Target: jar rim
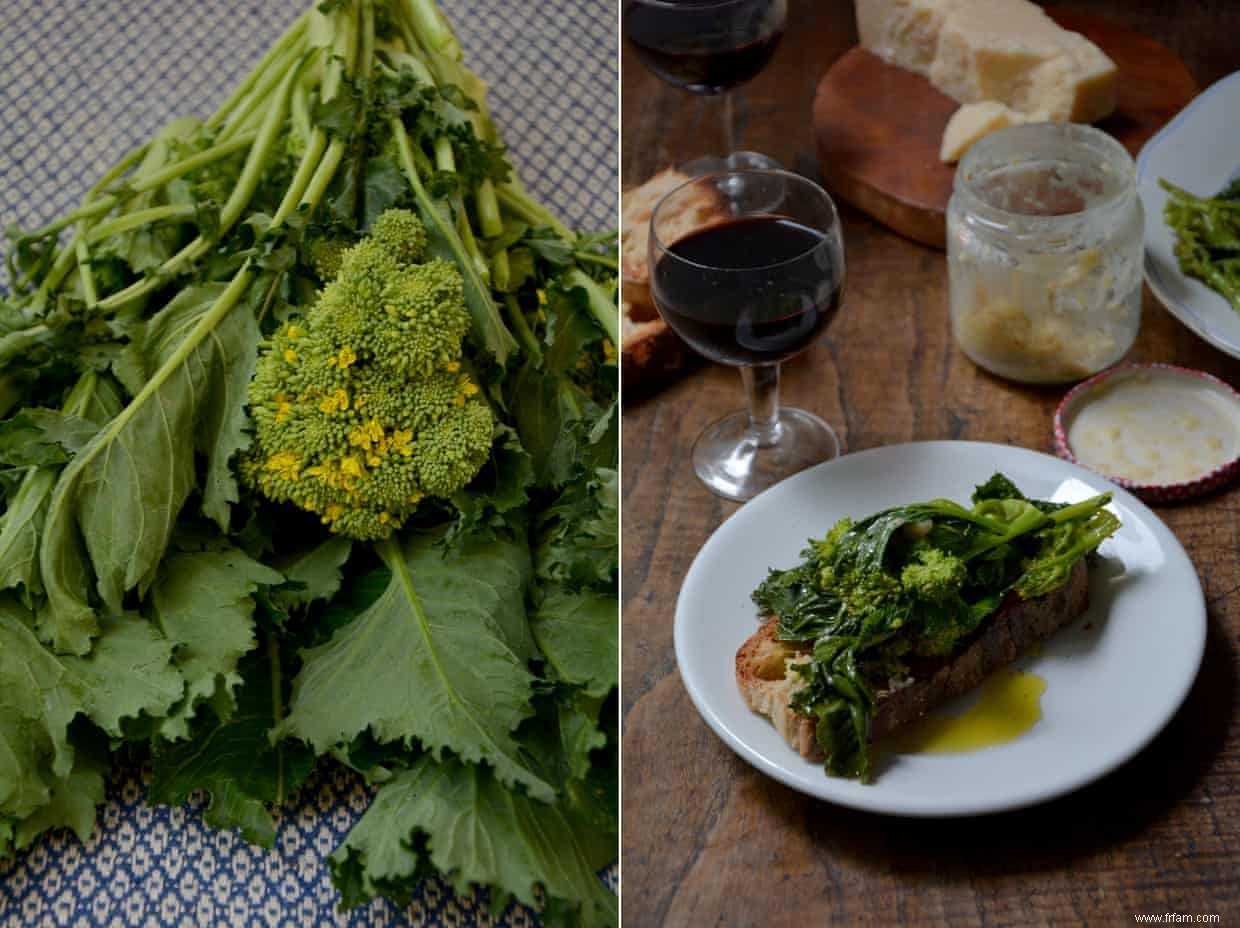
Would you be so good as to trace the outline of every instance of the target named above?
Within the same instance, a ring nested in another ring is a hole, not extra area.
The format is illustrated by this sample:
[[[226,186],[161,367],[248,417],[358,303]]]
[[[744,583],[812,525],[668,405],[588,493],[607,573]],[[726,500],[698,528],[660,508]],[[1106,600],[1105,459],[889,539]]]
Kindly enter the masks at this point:
[[[962,199],[967,211],[988,224],[1002,229],[1015,225],[1034,231],[1045,231],[1101,214],[1136,196],[1136,177],[1134,161],[1124,146],[1109,134],[1091,126],[1073,123],[1042,122],[1010,127],[988,134],[969,148],[958,165],[953,182],[953,195]],[[979,182],[1000,166],[1009,167],[1047,155],[1068,162],[1094,162],[1100,171],[1111,170],[1127,181],[1079,210],[1067,213],[1041,214],[1014,211],[995,205],[979,188]]]

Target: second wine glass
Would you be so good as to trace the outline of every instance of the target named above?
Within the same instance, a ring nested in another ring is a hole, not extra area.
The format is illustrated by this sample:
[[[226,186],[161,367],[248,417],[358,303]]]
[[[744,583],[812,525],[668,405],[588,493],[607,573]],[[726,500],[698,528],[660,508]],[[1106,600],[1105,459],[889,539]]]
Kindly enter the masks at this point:
[[[783,35],[787,13],[787,0],[625,0],[623,7],[623,32],[647,67],[664,81],[695,93],[722,96],[725,157],[729,166],[779,167],[774,161],[756,153],[737,151],[732,89],[756,77],[773,55]]]
[[[785,171],[724,171],[693,179],[666,195],[652,214],[649,244],[652,295],[662,317],[691,347],[713,361],[740,368],[750,408],[709,425],[694,445],[693,462],[698,476],[715,494],[744,501],[793,473],[839,454],[839,441],[830,427],[817,416],[800,409],[781,409],[779,401],[780,363],[806,349],[823,331],[838,307],[845,276],[843,240],[836,208],[823,188],[802,177]],[[685,216],[698,218],[686,228]]]

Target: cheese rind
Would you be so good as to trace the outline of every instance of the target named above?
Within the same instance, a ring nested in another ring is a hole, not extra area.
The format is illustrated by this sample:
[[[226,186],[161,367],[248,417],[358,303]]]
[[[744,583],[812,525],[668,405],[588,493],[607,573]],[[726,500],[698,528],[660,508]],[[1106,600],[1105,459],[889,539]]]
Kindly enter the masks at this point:
[[[1021,113],[1040,113],[1051,120],[1089,122],[1104,118],[1114,110],[1117,93],[1117,73],[1114,63],[1091,41],[1058,25],[1038,7],[1027,0],[855,0],[861,44],[888,62],[926,76],[943,92],[963,103],[994,99]]]

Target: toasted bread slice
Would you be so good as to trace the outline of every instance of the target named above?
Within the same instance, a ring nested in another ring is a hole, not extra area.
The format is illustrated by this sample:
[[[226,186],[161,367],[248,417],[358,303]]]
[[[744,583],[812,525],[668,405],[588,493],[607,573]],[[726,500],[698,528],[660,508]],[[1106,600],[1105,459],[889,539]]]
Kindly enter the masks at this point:
[[[620,249],[621,270],[622,380],[626,395],[660,386],[694,365],[699,359],[659,317],[650,292],[647,250],[651,217],[660,200],[672,190],[691,179],[689,175],[668,168],[637,187],[624,192]],[[663,229],[671,242],[713,219],[724,216],[722,206],[711,192],[702,189],[686,200]]]
[[[622,193],[622,209],[620,246],[621,276],[625,284],[625,298],[632,303],[649,302],[648,296],[644,297],[640,287],[649,283],[648,248],[651,217],[659,202],[671,191],[692,179],[689,175],[669,168],[655,175],[639,186]],[[661,219],[661,240],[671,243],[723,214],[722,204],[714,193],[702,187],[681,200],[678,210]]]
[[[1012,594],[978,632],[965,641],[949,658],[925,662],[913,670],[912,676],[877,694],[875,711],[871,724],[871,740],[877,740],[917,720],[945,702],[976,687],[997,670],[1017,659],[1035,645],[1082,614],[1088,607],[1088,570],[1083,562],[1077,565],[1066,584],[1041,598],[1025,601]],[[771,616],[741,647],[736,654],[736,679],[743,698],[752,710],[769,718],[791,747],[807,759],[823,759],[815,737],[813,720],[792,710],[790,701],[802,681],[792,669],[795,663],[810,659],[809,644],[776,640],[777,619]]]

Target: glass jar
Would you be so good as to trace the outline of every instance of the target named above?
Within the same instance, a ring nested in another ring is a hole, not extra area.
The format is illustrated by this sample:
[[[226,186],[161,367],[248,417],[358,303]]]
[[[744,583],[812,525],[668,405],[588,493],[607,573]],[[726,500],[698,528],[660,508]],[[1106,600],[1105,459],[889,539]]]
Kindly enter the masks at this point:
[[[1100,130],[1077,124],[1042,123],[1005,129],[986,136],[968,150],[957,169],[947,215],[947,246],[952,327],[956,343],[976,364],[1004,378],[1027,383],[1062,383],[1087,377],[1115,363],[1130,349],[1140,325],[1144,225],[1132,158],[1118,142]]]

